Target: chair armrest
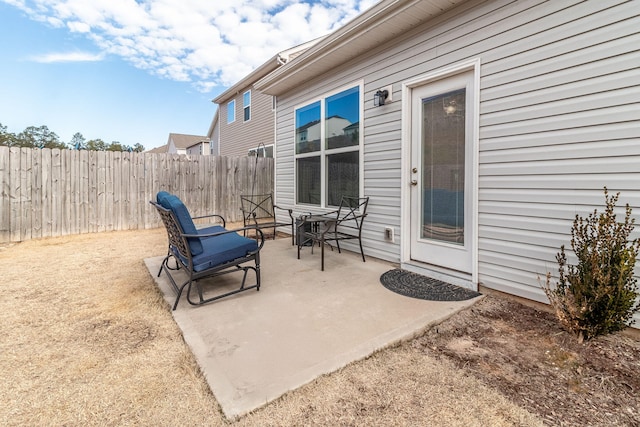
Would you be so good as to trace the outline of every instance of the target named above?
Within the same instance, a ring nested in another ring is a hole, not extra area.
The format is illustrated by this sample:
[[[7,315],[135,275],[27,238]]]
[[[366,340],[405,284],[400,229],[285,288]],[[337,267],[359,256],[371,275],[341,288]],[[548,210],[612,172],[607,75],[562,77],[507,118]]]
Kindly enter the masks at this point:
[[[209,218],[216,217],[221,219],[222,221],[223,227],[226,226],[226,221],[224,217],[220,215],[216,214],[209,214],[211,215],[206,215],[202,216],[192,217],[192,220]]]
[[[364,218],[368,215],[368,213],[364,213],[364,214],[351,215],[345,218],[339,220],[341,221],[338,222],[348,221]]]
[[[214,237],[232,233],[236,233],[241,232],[247,230],[256,230],[257,233],[259,233],[260,241],[259,247],[258,247],[257,251],[260,251],[264,244],[264,233],[258,228],[251,226],[231,230],[227,230],[220,232],[200,234],[181,234],[182,237],[189,238],[199,238],[201,239]]]
[[[340,219],[335,222],[334,230],[337,234],[350,235],[352,236],[356,231],[360,234],[362,229],[364,219],[367,215],[367,213],[362,214],[353,215],[346,218]]]
[[[336,210],[337,211],[332,211],[317,215],[313,215],[319,217],[324,217],[328,219],[335,220],[339,219],[338,218],[338,211]]]
[[[369,214],[365,213],[364,214],[352,215],[346,218],[344,218],[337,220],[336,225],[339,225],[344,222],[355,221],[361,222],[359,223],[362,224],[362,220]]]
[[[293,220],[293,210],[289,208],[284,208],[280,207],[277,205],[273,205],[274,210],[275,209],[279,209],[285,211],[287,211],[292,220]],[[275,214],[275,211],[274,212]]]

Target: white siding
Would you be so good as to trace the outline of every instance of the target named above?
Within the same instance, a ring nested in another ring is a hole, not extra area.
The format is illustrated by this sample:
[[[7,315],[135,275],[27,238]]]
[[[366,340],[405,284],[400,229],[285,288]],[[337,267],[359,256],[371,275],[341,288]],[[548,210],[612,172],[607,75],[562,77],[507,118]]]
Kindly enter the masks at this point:
[[[393,261],[399,261],[401,164],[401,84],[409,79],[470,58],[481,59],[478,192],[479,208],[479,281],[486,286],[536,300],[546,301],[539,282],[548,271],[557,271],[555,256],[561,244],[569,245],[571,223],[576,213],[584,216],[604,203],[603,187],[622,192],[621,201],[630,203],[637,219],[640,213],[640,32],[640,1],[517,1],[470,1],[327,75],[320,76],[298,90],[280,97],[277,121],[277,202],[293,207],[293,107],[350,82],[364,79],[364,161],[365,195],[371,196],[370,215],[365,224],[365,254]],[[372,106],[373,92],[393,83],[393,103],[377,109]],[[384,226],[396,227],[396,243],[383,241]]]

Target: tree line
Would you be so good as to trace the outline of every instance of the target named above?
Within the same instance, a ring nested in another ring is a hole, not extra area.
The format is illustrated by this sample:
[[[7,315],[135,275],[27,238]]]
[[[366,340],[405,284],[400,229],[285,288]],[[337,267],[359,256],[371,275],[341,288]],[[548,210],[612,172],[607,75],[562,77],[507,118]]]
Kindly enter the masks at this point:
[[[96,139],[86,140],[84,136],[78,132],[74,134],[71,140],[68,143],[62,142],[57,134],[44,125],[38,127],[34,126],[30,126],[26,128],[21,132],[17,134],[13,133],[7,131],[7,126],[0,124],[0,146],[38,148],[49,148],[102,151],[119,151],[140,152],[144,151],[144,146],[137,142],[134,146],[129,146],[116,141],[107,143],[101,139]]]

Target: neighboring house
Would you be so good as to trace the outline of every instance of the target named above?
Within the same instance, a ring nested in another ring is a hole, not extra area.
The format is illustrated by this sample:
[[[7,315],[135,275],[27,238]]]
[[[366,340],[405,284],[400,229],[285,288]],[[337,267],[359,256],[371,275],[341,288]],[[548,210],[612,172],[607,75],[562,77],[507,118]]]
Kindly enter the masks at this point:
[[[201,140],[190,146],[186,148],[186,155],[211,155],[210,148],[210,144],[208,140]]]
[[[153,148],[145,151],[147,153],[166,153],[168,148],[168,146],[166,143],[165,145],[158,147]]]
[[[314,40],[277,54],[240,81],[228,89],[213,100],[218,107],[210,128],[211,133],[214,128],[214,122],[217,122],[219,149],[220,156],[243,156],[259,154],[273,157],[275,110],[276,98],[253,89],[254,83],[303,52],[319,40]]]
[[[636,219],[640,213],[640,49],[640,1],[462,1],[384,0],[253,85],[252,95],[277,96],[276,151],[276,203],[299,212],[324,212],[334,209],[340,198],[332,189],[338,184],[347,195],[371,197],[363,234],[366,255],[400,263],[401,267],[475,289],[480,285],[537,301],[548,302],[540,286],[547,272],[557,273],[556,255],[561,245],[569,246],[572,221],[577,213],[583,216],[604,205],[603,187],[622,192],[621,201],[630,203]],[[332,146],[325,130],[329,118],[337,114],[349,121],[339,144]],[[374,96],[386,89],[389,94],[384,105],[374,107]],[[318,124],[318,143],[309,147],[310,129]]]
[[[169,135],[167,146],[167,153],[176,154],[200,154],[209,155],[209,139],[205,136],[191,135],[171,133]]]
[[[332,116],[323,121],[316,119],[310,122],[303,124],[296,128],[296,144],[298,153],[307,152],[318,151],[323,129],[330,146],[335,145],[336,138],[343,138],[348,135],[353,135],[357,138],[359,126],[359,122],[355,122],[355,126],[348,120],[338,116]],[[324,124],[324,128],[320,127]]]

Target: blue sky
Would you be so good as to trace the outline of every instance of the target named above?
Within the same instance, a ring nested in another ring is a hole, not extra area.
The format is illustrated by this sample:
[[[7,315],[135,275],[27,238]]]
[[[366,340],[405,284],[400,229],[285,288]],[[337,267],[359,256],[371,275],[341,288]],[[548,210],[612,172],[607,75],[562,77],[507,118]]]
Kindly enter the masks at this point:
[[[27,127],[45,125],[67,143],[77,131],[88,140],[100,138],[109,143],[115,141],[132,146],[139,142],[147,149],[166,144],[169,132],[205,135],[217,107],[211,100],[278,52],[323,35],[339,27],[376,2],[372,0],[228,0],[223,2],[218,0],[0,0],[0,46],[3,62],[0,72],[0,122],[9,132],[18,133]]]

